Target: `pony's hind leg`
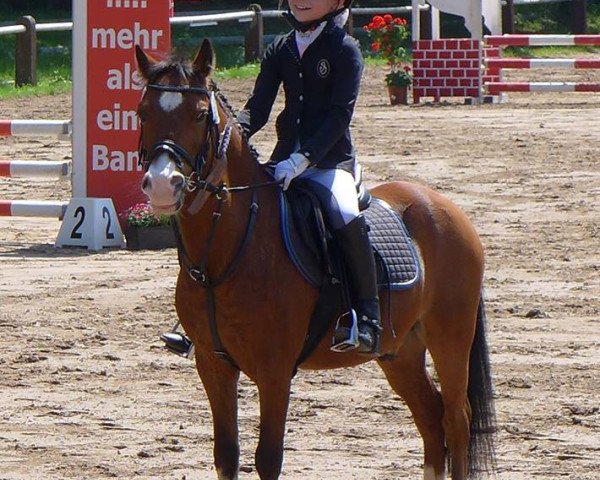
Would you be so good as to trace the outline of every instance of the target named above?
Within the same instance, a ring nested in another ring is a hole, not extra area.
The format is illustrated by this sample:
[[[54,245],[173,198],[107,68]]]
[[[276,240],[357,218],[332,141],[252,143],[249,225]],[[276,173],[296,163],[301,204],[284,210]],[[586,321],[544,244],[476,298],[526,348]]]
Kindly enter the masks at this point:
[[[427,347],[433,360],[439,379],[444,411],[443,420],[444,431],[451,464],[451,479],[456,480],[465,480],[469,473],[469,457],[471,410],[468,398],[469,359],[474,330],[474,322],[463,320],[477,317],[475,312],[471,315],[460,314],[461,321],[447,311],[442,320],[444,325],[452,325],[456,328],[435,329],[429,328],[427,332]]]
[[[424,450],[424,480],[441,480],[445,478],[445,469],[446,455],[444,437],[444,430],[442,425],[443,411],[441,396],[427,372],[425,364],[425,346],[414,328],[406,337],[401,347],[393,357],[384,357],[378,361],[392,389],[403,398],[412,413],[414,420],[423,440]]]
[[[214,461],[218,480],[237,480],[239,472],[239,460],[240,452],[238,434],[238,407],[237,403],[239,371],[228,364],[224,361],[217,358],[210,352],[196,351],[196,367],[205,389],[211,408],[213,421],[214,439]]]

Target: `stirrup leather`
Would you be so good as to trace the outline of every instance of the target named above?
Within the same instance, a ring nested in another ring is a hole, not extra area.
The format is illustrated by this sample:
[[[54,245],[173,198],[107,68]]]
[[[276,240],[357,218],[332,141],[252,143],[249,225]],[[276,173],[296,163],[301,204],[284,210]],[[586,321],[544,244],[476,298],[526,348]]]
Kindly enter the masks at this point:
[[[351,309],[339,317],[336,323],[334,336],[332,340],[333,345],[329,348],[335,352],[343,352],[355,349],[360,345],[359,339],[358,320],[356,313],[354,309]]]

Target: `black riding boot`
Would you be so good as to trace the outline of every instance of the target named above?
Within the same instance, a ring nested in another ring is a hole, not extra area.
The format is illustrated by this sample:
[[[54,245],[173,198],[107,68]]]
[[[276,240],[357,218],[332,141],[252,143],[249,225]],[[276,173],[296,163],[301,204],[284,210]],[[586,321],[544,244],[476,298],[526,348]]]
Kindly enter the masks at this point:
[[[165,347],[170,351],[186,358],[190,358],[193,353],[193,344],[189,338],[183,333],[176,331],[171,331],[160,335],[161,340],[165,343]]]
[[[352,305],[356,315],[357,330],[347,326],[338,325],[333,340],[332,350],[337,351],[352,350],[357,347],[360,353],[379,353],[380,333],[382,329],[378,296],[376,266],[372,248],[368,235],[368,229],[364,216],[360,215],[347,225],[335,232],[336,241],[343,255],[352,299]]]

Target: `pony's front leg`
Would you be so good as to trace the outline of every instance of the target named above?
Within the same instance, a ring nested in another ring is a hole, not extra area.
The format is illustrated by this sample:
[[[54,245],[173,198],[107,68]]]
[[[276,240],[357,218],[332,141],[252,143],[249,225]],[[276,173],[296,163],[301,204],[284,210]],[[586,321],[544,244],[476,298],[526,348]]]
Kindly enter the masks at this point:
[[[277,480],[281,472],[283,460],[285,426],[290,393],[291,374],[285,378],[275,378],[269,375],[257,383],[260,397],[260,433],[259,442],[255,456],[255,462],[258,474],[261,480]]]
[[[238,428],[238,406],[237,402],[239,371],[222,360],[218,359],[210,352],[200,352],[196,351],[196,367],[205,389],[210,405],[213,419],[214,441],[214,461],[218,480],[237,480],[239,471],[239,458],[240,454]]]

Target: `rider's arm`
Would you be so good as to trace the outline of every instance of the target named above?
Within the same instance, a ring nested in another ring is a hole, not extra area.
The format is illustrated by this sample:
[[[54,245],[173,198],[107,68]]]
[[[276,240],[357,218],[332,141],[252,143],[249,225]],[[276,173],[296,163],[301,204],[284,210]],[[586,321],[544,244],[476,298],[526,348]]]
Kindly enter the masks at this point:
[[[261,63],[260,71],[258,76],[252,93],[243,109],[238,114],[237,119],[248,137],[250,137],[262,128],[267,122],[281,82],[280,70],[278,66],[278,48],[279,42],[275,41],[268,48]]]

